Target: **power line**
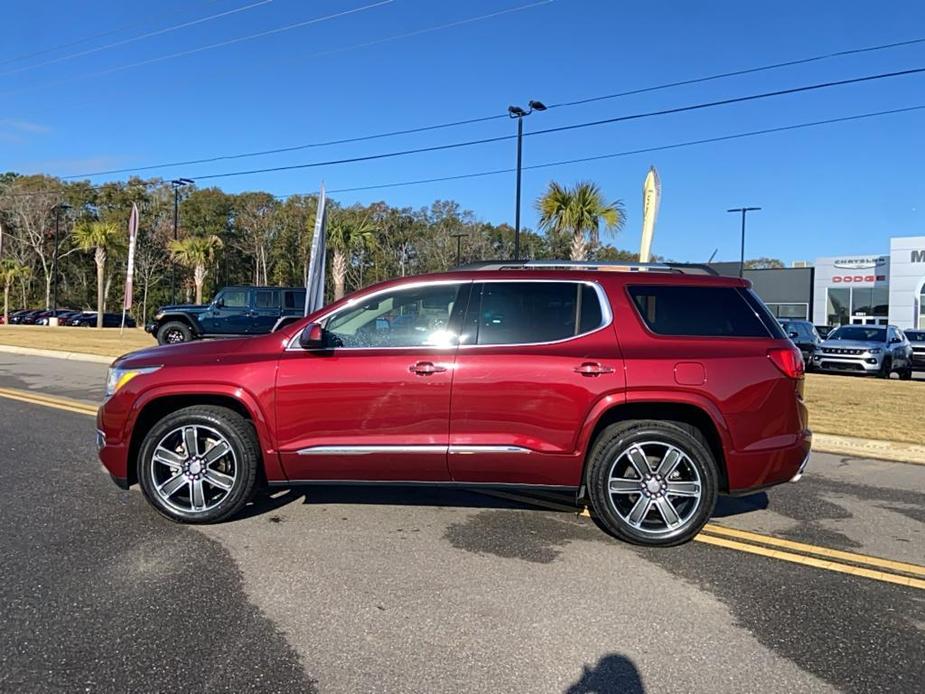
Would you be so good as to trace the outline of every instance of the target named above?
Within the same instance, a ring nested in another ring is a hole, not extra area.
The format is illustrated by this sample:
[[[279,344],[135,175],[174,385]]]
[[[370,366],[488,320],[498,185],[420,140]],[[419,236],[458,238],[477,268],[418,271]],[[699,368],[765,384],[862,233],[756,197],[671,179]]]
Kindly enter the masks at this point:
[[[872,118],[909,112],[925,110],[925,105],[840,117],[777,127],[737,133],[658,146],[531,165],[522,167],[526,170],[540,169],[594,161],[676,149],[700,145],[740,139],[776,133]],[[329,193],[355,192],[475,178],[512,173],[515,168],[506,168],[440,177],[355,187],[331,189]],[[275,196],[276,198],[286,198],[296,194]]]
[[[135,22],[112,29],[80,38],[70,42],[43,49],[26,54],[22,54],[0,60],[0,65],[4,65],[15,62],[41,56],[46,54],[80,45],[100,38],[104,38],[139,26],[145,26],[148,22]],[[211,4],[215,0],[208,0],[207,4]],[[162,17],[165,15],[161,14],[157,17]]]
[[[687,112],[804,92],[921,73],[925,72],[923,67],[808,85],[732,98],[622,116],[534,131],[524,134],[531,136],[567,131],[657,116]],[[425,147],[332,160],[211,174],[196,176],[195,180],[208,180],[246,175],[303,169],[392,158],[415,154],[455,149],[513,139],[516,135],[506,135]]]
[[[246,152],[155,164],[138,167],[105,170],[62,177],[66,179],[83,178],[153,170],[163,168],[194,165],[277,154],[419,133],[508,118],[508,114],[504,112],[485,116],[345,138]],[[856,54],[866,53],[925,43],[925,36],[914,39],[834,52],[810,57],[683,80],[664,83],[622,92],[551,104],[548,108],[568,107],[644,93],[707,82],[735,76],[750,74]],[[413,32],[333,51],[338,52],[352,49],[489,18],[503,14],[528,9],[543,3],[533,3],[506,10]],[[310,55],[315,58],[325,52]]]
[[[47,60],[42,62],[24,66],[0,73],[0,77],[11,75],[81,57],[156,36],[212,21],[269,4],[273,0],[260,0],[251,4],[171,26],[147,32],[101,46]]]

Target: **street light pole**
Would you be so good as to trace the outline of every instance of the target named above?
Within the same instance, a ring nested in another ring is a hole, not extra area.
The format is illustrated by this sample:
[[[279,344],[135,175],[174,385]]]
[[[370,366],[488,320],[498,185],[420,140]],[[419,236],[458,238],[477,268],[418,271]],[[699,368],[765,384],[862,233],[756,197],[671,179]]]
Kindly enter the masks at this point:
[[[741,232],[740,255],[740,259],[739,278],[743,277],[744,269],[745,247],[746,219],[747,212],[758,211],[763,208],[757,207],[741,207],[729,209],[726,211],[730,213],[736,212],[741,213]]]
[[[516,169],[515,216],[514,245],[514,260],[518,260],[520,256],[520,232],[521,198],[522,150],[523,126],[523,118],[536,111],[543,111],[548,108],[540,101],[531,100],[526,110],[517,106],[508,106],[509,117],[517,120]]]
[[[53,297],[51,310],[55,311],[52,317],[57,318],[58,304],[58,271],[59,239],[60,213],[62,209],[66,210],[71,208],[65,203],[59,203],[55,208],[55,229],[54,246],[53,269]],[[51,317],[48,325],[52,324]]]
[[[179,188],[193,183],[192,179],[182,178],[171,180],[174,192],[174,241],[178,241],[178,224]],[[171,303],[176,303],[177,275],[176,263],[172,263],[171,268]]]
[[[461,238],[466,236],[469,234],[459,233],[454,234],[450,234],[451,238],[455,238],[457,242],[456,257],[456,266],[458,267],[461,262]]]

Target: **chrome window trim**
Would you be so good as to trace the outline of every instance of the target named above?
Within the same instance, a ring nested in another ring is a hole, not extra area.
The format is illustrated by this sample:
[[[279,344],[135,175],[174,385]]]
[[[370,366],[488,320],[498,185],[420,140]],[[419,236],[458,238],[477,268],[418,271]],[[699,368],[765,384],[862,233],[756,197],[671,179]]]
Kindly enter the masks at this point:
[[[530,449],[524,447],[512,445],[432,445],[428,444],[418,445],[385,445],[324,445],[310,446],[297,451],[297,455],[367,455],[381,453],[406,453],[410,454],[431,453],[457,454],[462,455],[484,453],[502,453],[525,454],[533,453]]]
[[[554,345],[585,337],[607,328],[613,323],[613,312],[605,290],[599,283],[591,280],[522,278],[498,279],[420,281],[403,285],[401,289],[419,288],[429,286],[498,283],[562,283],[591,286],[596,292],[601,310],[602,321],[599,326],[589,331],[557,340],[541,342],[484,344],[431,345],[388,347],[345,347],[304,350],[298,344],[299,332],[290,339],[284,351],[313,352],[370,350],[390,351],[399,350],[443,350],[501,348]],[[391,287],[353,299],[335,311],[330,311],[319,318],[316,322],[323,324],[339,311],[355,304],[361,300],[365,300],[395,289]]]
[[[461,279],[459,280],[438,280],[414,282],[395,287],[384,288],[371,293],[349,299],[343,306],[325,313],[315,322],[323,325],[334,315],[340,311],[354,306],[362,300],[367,300],[387,292],[420,288],[429,286],[458,285],[472,284],[473,280],[469,279]],[[337,350],[404,350],[411,349],[415,350],[426,349],[456,349],[456,345],[450,346],[424,345],[417,346],[387,347],[338,347]],[[289,340],[285,351],[311,352],[324,351],[331,351],[331,349],[318,349],[306,350],[301,348],[298,344],[299,333],[297,333]]]

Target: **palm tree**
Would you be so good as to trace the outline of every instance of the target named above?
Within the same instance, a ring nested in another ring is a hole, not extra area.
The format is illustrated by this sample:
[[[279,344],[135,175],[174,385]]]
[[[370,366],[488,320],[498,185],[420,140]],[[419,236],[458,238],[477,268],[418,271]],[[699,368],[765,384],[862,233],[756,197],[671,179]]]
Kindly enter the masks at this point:
[[[571,236],[571,246],[570,255],[572,260],[582,261],[587,259],[589,251],[599,244],[600,230],[602,222],[606,230],[616,233],[623,228],[626,219],[624,205],[619,199],[607,204],[597,184],[589,182],[580,182],[571,190],[553,181],[549,185],[546,193],[537,200],[536,207],[540,215],[539,227],[546,231],[556,234],[567,234]]]
[[[81,223],[74,228],[73,235],[77,246],[84,251],[95,250],[94,256],[97,272],[97,328],[102,328],[105,306],[105,267],[109,251],[122,246],[122,231],[116,224],[97,221]]]
[[[375,246],[375,226],[367,216],[361,216],[359,212],[347,210],[339,213],[331,223],[328,232],[328,241],[333,250],[332,275],[334,286],[334,297],[335,301],[344,296],[348,254],[357,249],[364,246]]]
[[[215,235],[206,236],[190,236],[184,239],[171,241],[168,248],[174,261],[188,268],[193,269],[193,279],[195,287],[195,300],[197,304],[202,303],[202,288],[207,272],[207,266],[211,264],[215,257],[216,251],[223,246],[221,239]]]
[[[4,324],[9,324],[9,293],[12,286],[16,281],[26,279],[32,273],[30,268],[11,258],[7,258],[0,261],[0,281],[2,281],[4,289],[4,301],[3,314]]]

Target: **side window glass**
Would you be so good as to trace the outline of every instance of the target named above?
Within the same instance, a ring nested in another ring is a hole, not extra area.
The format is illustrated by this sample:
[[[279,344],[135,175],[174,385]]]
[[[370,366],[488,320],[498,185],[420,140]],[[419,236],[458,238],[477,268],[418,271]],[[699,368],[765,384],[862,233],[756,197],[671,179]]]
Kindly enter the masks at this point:
[[[363,348],[383,348],[429,346],[451,346],[456,344],[456,337],[450,330],[450,319],[462,284],[442,284],[422,287],[405,288],[379,294],[355,305],[346,307],[330,317],[325,326],[334,347]]]
[[[571,282],[529,282],[487,282],[482,285],[481,302],[474,296],[472,302],[477,308],[477,313],[470,311],[467,317],[467,329],[471,332],[477,331],[477,345],[542,343],[565,339],[598,328],[602,322],[602,310],[595,290],[588,285]]]
[[[304,291],[292,290],[284,291],[284,307],[289,310],[300,309],[304,308],[305,299],[305,295]]]
[[[274,290],[257,290],[256,293],[255,308],[262,309],[279,308],[279,292]]]
[[[221,296],[223,300],[223,306],[227,308],[247,308],[249,304],[248,299],[248,291],[243,289],[239,290],[225,290]]]

